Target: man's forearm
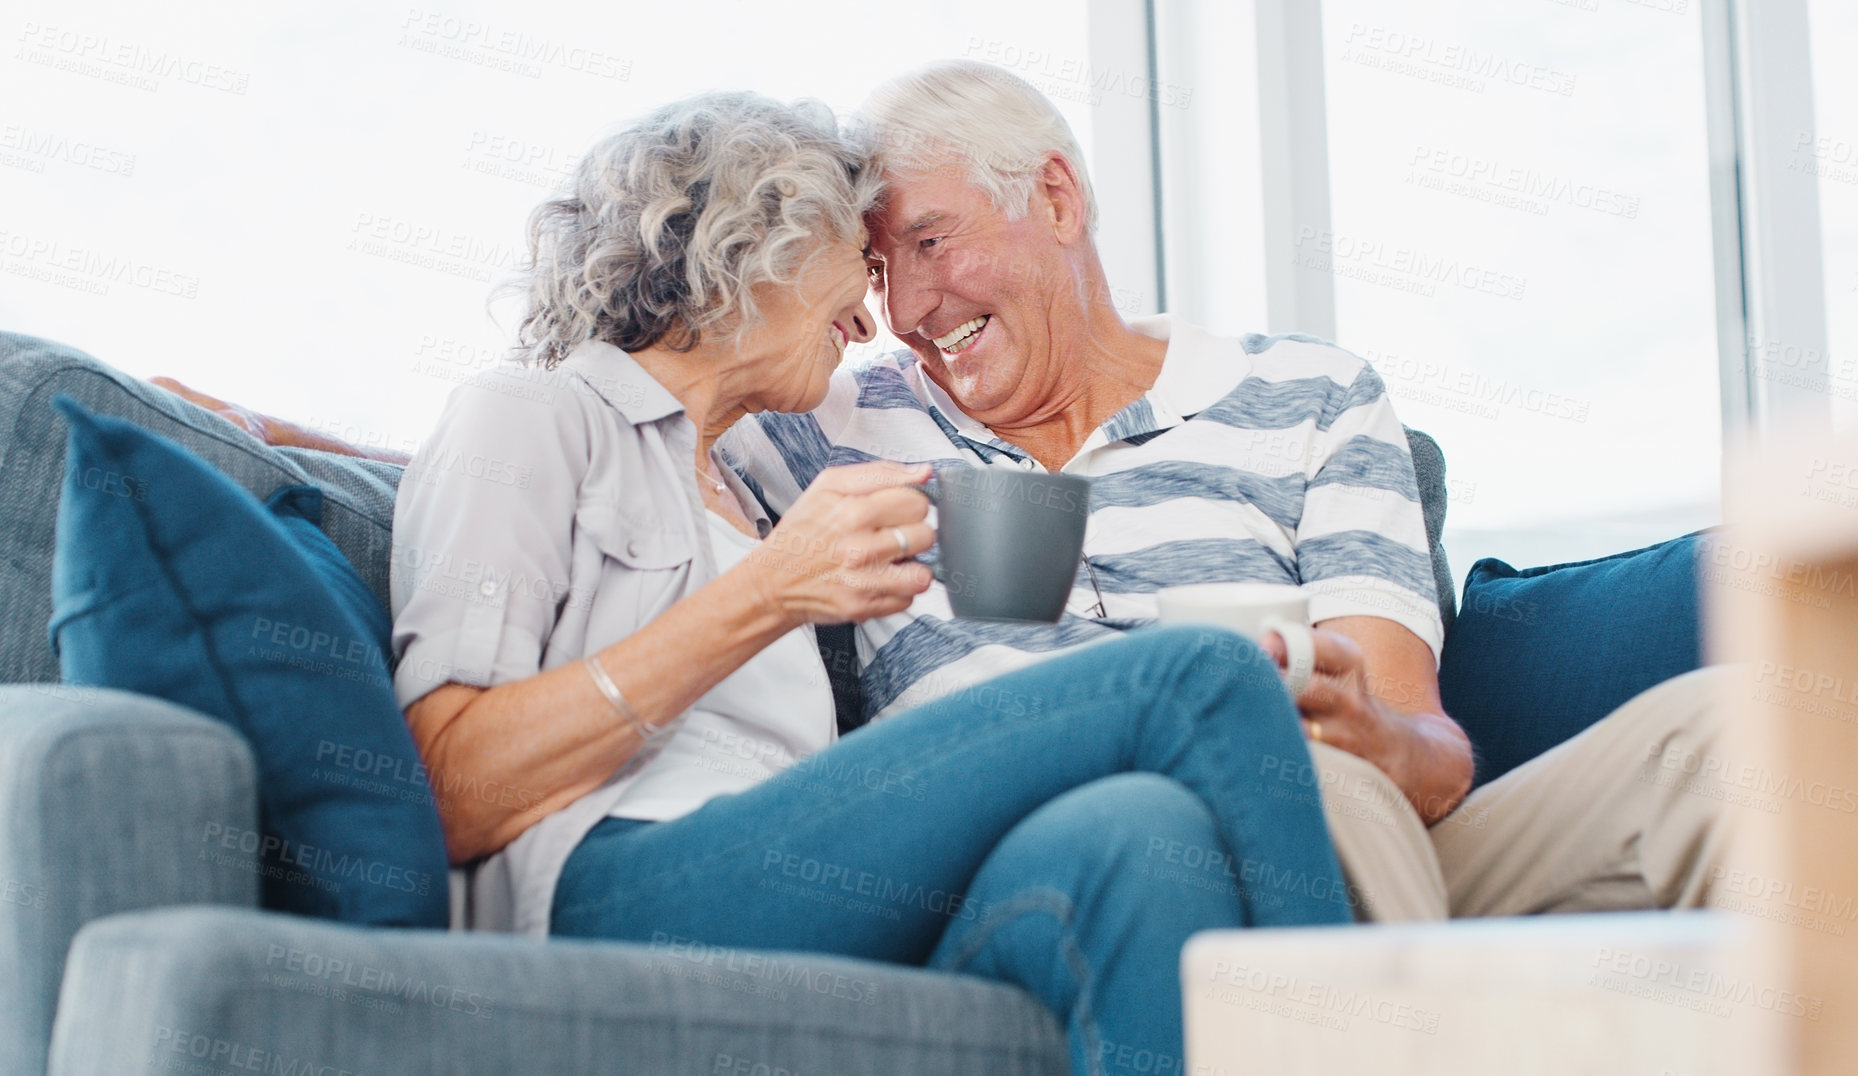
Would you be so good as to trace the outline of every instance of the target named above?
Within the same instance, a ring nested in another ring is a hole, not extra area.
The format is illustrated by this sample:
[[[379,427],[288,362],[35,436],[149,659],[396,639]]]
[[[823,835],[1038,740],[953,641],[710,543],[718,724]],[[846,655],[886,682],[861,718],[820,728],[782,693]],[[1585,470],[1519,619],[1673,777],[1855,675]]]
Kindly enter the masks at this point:
[[[307,448],[337,454],[378,461],[405,467],[411,462],[409,454],[385,448],[368,448],[330,437],[288,423],[276,422],[281,426],[288,426],[291,432],[280,435],[275,431],[265,437],[266,443],[276,446],[287,446]]]
[[[265,444],[278,447],[299,447],[404,466],[410,462],[410,454],[385,448],[365,448],[302,426],[290,421],[273,417],[201,392],[171,378],[155,377],[151,383],[220,416]]]
[[[1445,713],[1438,686],[1433,651],[1406,627],[1385,618],[1362,616],[1329,619],[1318,625],[1320,636],[1327,632],[1353,643],[1359,652],[1352,655],[1346,645],[1330,643],[1339,680],[1327,691],[1308,690],[1300,703],[1307,713],[1336,728],[1324,739],[1377,765],[1399,787],[1428,826],[1449,814],[1469,791],[1474,767],[1470,739]]]

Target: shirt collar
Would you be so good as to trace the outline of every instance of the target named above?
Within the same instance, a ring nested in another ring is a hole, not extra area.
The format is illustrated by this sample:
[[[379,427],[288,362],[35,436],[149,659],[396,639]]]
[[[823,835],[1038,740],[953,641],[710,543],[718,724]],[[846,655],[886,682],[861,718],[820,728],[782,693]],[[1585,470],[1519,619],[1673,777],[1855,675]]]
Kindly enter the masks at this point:
[[[1164,314],[1131,320],[1131,330],[1168,343],[1161,369],[1152,388],[1133,407],[1146,403],[1153,413],[1152,430],[1168,429],[1213,405],[1232,391],[1250,369],[1250,357],[1239,339],[1218,337],[1198,327]],[[1120,433],[1124,437],[1146,430]]]
[[[958,437],[968,442],[985,462],[992,462],[998,452],[1017,459],[1025,457],[1024,450],[1000,438],[988,427],[964,413],[950,396],[925,373],[919,360],[911,354],[899,358],[899,365],[905,367],[906,376],[914,381],[918,393],[927,403],[929,414],[952,440]]]
[[[1168,344],[1155,384],[1142,396],[1105,421],[1080,448],[1080,455],[1089,448],[1175,427],[1225,397],[1243,377],[1250,360],[1240,340],[1223,338],[1164,314],[1130,320],[1130,330]],[[1019,454],[1023,452],[968,415],[924,372],[917,360],[910,371],[932,411],[968,440]]]
[[[580,344],[561,362],[561,368],[577,375],[598,395],[618,411],[631,425],[640,426],[685,412],[683,405],[646,371],[629,353],[604,341],[590,340]]]
[[[913,354],[902,360],[910,367],[908,372],[915,379],[918,389],[927,400],[931,409],[937,412],[964,437],[986,443],[998,440],[991,429],[967,415],[940,386],[927,376],[920,361]]]

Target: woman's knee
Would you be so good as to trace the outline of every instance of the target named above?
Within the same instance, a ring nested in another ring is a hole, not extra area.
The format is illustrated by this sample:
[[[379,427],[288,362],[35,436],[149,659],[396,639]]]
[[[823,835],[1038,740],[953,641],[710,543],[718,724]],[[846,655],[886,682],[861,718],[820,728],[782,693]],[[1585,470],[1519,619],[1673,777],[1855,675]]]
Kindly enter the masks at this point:
[[[1198,863],[1212,853],[1224,853],[1216,818],[1205,802],[1178,781],[1151,773],[1125,773],[1096,780],[1055,799],[1024,820],[1002,843],[1022,841],[1041,856],[1092,864],[1105,871],[1141,873],[1143,867],[1157,868],[1190,855]]]
[[[1111,921],[1155,915],[1159,906],[1171,909],[1168,915],[1199,928],[1237,924],[1240,867],[1220,834],[1215,815],[1198,796],[1174,780],[1159,775],[1135,773],[1100,779],[1055,800],[1016,831],[1053,874],[1045,883],[1066,890],[1080,905]]]
[[[1130,634],[1128,641],[1163,661],[1166,674],[1176,692],[1201,687],[1224,697],[1246,689],[1264,690],[1275,695],[1285,694],[1276,661],[1254,640],[1235,631],[1211,625],[1165,625]]]

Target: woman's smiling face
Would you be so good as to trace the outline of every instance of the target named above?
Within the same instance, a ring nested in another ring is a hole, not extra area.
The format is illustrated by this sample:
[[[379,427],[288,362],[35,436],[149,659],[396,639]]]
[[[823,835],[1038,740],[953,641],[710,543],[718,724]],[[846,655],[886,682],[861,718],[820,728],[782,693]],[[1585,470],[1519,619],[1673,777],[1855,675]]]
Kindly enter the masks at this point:
[[[755,289],[763,321],[739,339],[743,350],[755,356],[759,388],[747,400],[751,411],[805,412],[819,405],[826,397],[832,372],[838,367],[848,343],[869,341],[874,338],[875,320],[863,304],[867,289],[866,262],[861,248],[846,242],[832,242],[818,249],[807,261],[797,280],[790,284],[763,284]]]

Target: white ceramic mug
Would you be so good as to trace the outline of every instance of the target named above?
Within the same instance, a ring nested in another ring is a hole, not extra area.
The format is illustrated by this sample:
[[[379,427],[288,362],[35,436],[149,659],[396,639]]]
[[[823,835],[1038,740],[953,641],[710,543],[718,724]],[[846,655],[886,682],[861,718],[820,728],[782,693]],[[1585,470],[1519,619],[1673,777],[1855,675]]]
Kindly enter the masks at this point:
[[[1309,619],[1307,595],[1297,586],[1286,584],[1252,583],[1209,583],[1162,589],[1157,595],[1159,618],[1162,623],[1198,623],[1224,627],[1260,642],[1266,632],[1277,632],[1284,640],[1287,657],[1285,680],[1293,698],[1299,696],[1314,672],[1314,638]]]

